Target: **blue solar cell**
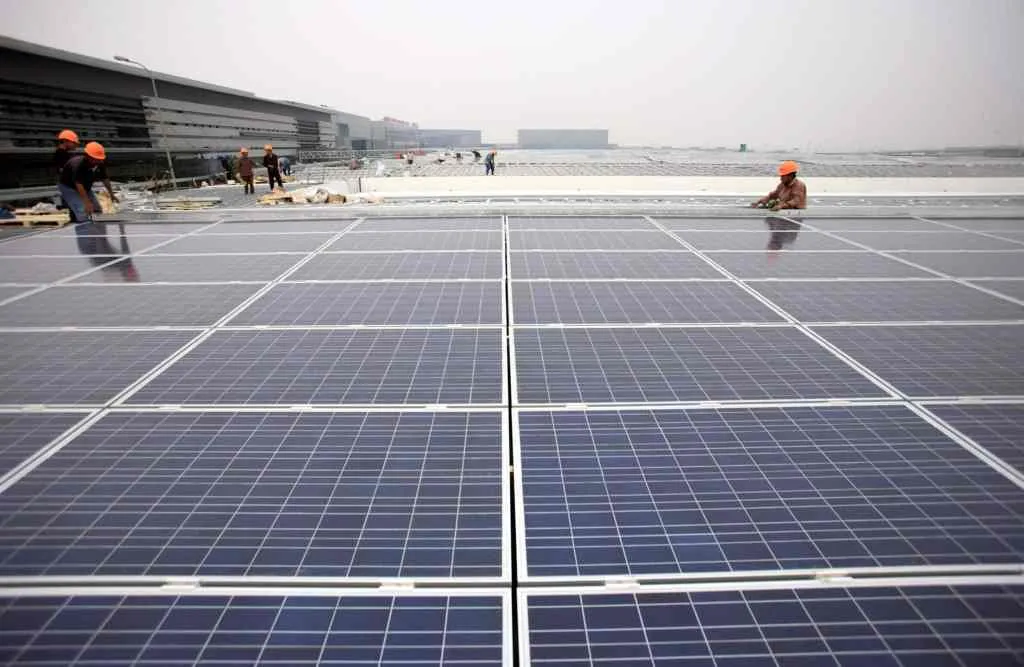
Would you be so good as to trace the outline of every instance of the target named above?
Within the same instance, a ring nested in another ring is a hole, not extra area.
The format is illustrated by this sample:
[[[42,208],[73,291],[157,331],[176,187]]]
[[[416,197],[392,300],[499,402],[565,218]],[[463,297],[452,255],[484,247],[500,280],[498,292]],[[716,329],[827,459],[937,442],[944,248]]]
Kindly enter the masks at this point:
[[[134,394],[129,401],[138,404],[306,404],[494,404],[502,401],[504,384],[502,330],[428,330],[402,329],[398,330],[342,330],[222,331],[214,334]]]
[[[370,231],[384,232],[393,231],[448,231],[471,230],[490,230],[499,231],[501,227],[501,219],[496,217],[387,217],[385,218],[370,218],[361,222],[356,229],[361,232]]]
[[[736,252],[718,252],[706,253],[710,259],[740,279],[781,278],[927,278],[935,276],[927,272],[889,258],[869,252],[799,252],[781,251],[764,253]]]
[[[463,250],[473,250],[484,251],[501,250],[503,246],[503,236],[498,229],[491,231],[470,231],[460,230],[444,231],[362,232],[354,231],[345,234],[330,246],[329,251],[417,251],[440,250],[448,251]]]
[[[84,418],[84,414],[56,413],[30,413],[28,414],[0,414],[0,433],[3,437],[0,441],[0,476],[6,474],[19,464],[45,447],[69,428]]]
[[[419,279],[442,280],[473,279],[500,279],[503,274],[504,256],[497,252],[452,252],[439,251],[414,253],[368,252],[363,253],[339,252],[318,254],[290,276],[289,280],[400,280]]]
[[[311,252],[331,239],[333,235],[329,233],[291,234],[214,234],[210,233],[183,237],[149,252],[149,254],[237,253]]]
[[[110,413],[0,495],[0,572],[7,574],[299,575],[349,577],[502,577],[502,423],[498,413]]]
[[[509,230],[643,230],[653,231],[657,228],[641,216],[593,216],[587,217],[571,216],[526,217],[512,216],[508,219]]]
[[[569,251],[510,252],[509,260],[511,277],[516,280],[535,279],[648,279],[652,280],[698,278],[721,279],[725,276],[694,253],[670,251]]]
[[[988,405],[965,405],[933,405],[927,407],[930,411],[992,453],[1024,474],[1024,404]]]
[[[1016,246],[1012,252],[902,252],[893,255],[955,278],[1024,278],[1024,246]]]
[[[840,359],[797,330],[789,327],[721,328],[631,328],[538,330],[521,328],[514,331],[519,403],[581,403],[702,401],[711,400],[776,400],[806,398],[884,396],[884,392]]]
[[[418,325],[475,324],[501,324],[504,311],[504,287],[500,281],[482,282],[397,282],[375,283],[294,283],[277,285],[232,320],[229,324],[290,325],[349,325],[356,324],[413,326]]]
[[[510,248],[517,251],[532,250],[670,250],[686,251],[684,247],[672,237],[660,231],[630,230],[626,231],[604,230],[531,230],[510,232]]]
[[[1020,488],[903,406],[842,408],[777,408],[734,410],[521,413],[519,420],[527,570],[529,577],[709,572],[1019,562],[1024,554],[1024,509]]]
[[[522,657],[532,665],[561,664],[602,664],[773,667],[781,665],[858,667],[955,666],[1021,665],[1024,642],[1024,587],[968,586],[921,586],[710,592],[670,592],[626,594],[532,594],[527,598],[528,654]]]
[[[40,664],[70,666],[99,665],[106,667],[197,664],[236,665],[330,665],[347,664],[408,665],[414,663],[492,665],[508,664],[511,657],[504,654],[503,637],[507,624],[500,595],[345,596],[303,595],[289,597],[211,594],[200,596],[93,596],[0,598],[0,661],[4,664]]]

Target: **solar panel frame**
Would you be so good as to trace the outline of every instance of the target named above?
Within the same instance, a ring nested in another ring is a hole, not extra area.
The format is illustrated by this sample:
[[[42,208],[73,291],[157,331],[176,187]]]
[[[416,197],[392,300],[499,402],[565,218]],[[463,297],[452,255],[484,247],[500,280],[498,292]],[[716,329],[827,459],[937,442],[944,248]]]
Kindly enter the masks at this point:
[[[0,432],[5,437],[0,443],[0,481],[26,461],[45,449],[63,434],[82,421],[88,412],[0,412]]]
[[[129,261],[134,270],[131,283],[198,283],[269,282],[306,257],[307,253],[243,254],[224,254],[204,253],[189,255],[144,254],[132,256]],[[101,284],[112,282],[110,275],[113,271],[117,280],[126,281],[116,269],[128,263],[127,259],[96,269],[67,283],[72,284]]]
[[[695,279],[722,280],[726,279],[721,272],[692,252],[668,251],[530,251],[509,253],[510,278],[517,281],[532,280],[603,280],[622,279],[645,280],[686,280]]]
[[[358,219],[354,217],[339,217],[326,219],[283,220],[256,222],[225,220],[198,232],[197,235],[204,237],[211,235],[249,235],[272,234],[334,234],[342,231]]]
[[[369,217],[361,221],[356,229],[358,231],[377,231],[381,232],[396,231],[428,231],[489,230],[497,231],[501,229],[502,219],[498,216],[482,216],[474,217]]]
[[[504,256],[501,252],[481,251],[437,251],[433,252],[326,252],[318,254],[289,277],[289,281],[316,280],[328,281],[341,280],[367,281],[380,280],[400,281],[405,280],[464,280],[503,279],[505,270]]]
[[[733,218],[727,217],[679,217],[659,215],[654,215],[652,219],[672,232],[693,231],[753,231],[762,232],[766,231],[766,221],[777,216],[737,217]]]
[[[39,258],[27,256],[5,256],[0,263],[0,283],[41,284],[50,283],[63,280],[93,269],[96,266],[83,256],[74,257],[70,256],[47,258],[45,262],[41,262]]]
[[[466,231],[462,230],[444,231],[424,231],[360,232],[357,227],[355,231],[350,231],[329,246],[327,251],[370,251],[374,252],[407,250],[412,251],[436,250],[441,251],[471,250],[480,251],[496,251],[502,249],[503,239],[500,230]]]
[[[987,289],[995,291],[1007,297],[1020,301],[1024,301],[1024,280],[972,280],[971,284]]]
[[[336,234],[330,233],[308,233],[300,234],[196,234],[182,237],[158,248],[146,250],[139,254],[174,254],[178,255],[191,254],[233,254],[310,253],[331,239]]]
[[[721,231],[676,229],[672,231],[683,240],[701,251],[765,251],[772,236],[772,229],[765,227],[756,231]],[[784,251],[789,253],[809,251],[816,252],[841,251],[858,251],[856,246],[835,236],[815,231],[797,230],[789,244],[785,245]]]
[[[6,258],[13,256],[38,256],[45,257],[68,256],[76,257],[84,254],[79,247],[79,237],[74,237],[45,234],[33,234],[14,239],[0,244],[0,257]],[[134,236],[128,239],[130,249],[135,252],[149,249],[159,244],[172,240],[175,236]],[[108,238],[120,248],[120,236],[115,228],[110,231]],[[86,239],[96,238],[92,236],[85,236]]]
[[[1016,470],[1017,474],[1024,478],[1024,402],[1020,403],[960,404],[926,404],[927,411],[965,436]]]

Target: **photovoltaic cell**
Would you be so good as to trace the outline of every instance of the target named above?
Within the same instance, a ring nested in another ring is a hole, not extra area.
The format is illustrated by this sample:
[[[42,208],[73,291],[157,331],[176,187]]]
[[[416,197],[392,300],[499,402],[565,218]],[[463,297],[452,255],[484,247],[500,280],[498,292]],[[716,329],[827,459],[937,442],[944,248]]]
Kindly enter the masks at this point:
[[[381,325],[498,324],[502,323],[504,288],[500,281],[481,282],[294,283],[277,285],[232,320],[229,324],[292,325],[347,325],[356,324]]]
[[[0,660],[3,664],[125,667],[139,665],[315,665],[365,664],[382,665],[437,664],[508,665],[502,639],[506,625],[500,596],[465,595],[335,596],[228,596],[211,594],[191,596],[150,595],[0,598]]]
[[[722,274],[695,254],[687,252],[664,251],[635,252],[579,252],[535,251],[510,253],[510,271],[512,279],[652,279],[685,279],[692,278],[723,279]]]
[[[529,577],[554,576],[669,574],[707,572],[1019,562],[1024,551],[1024,506],[1018,486],[903,406],[884,407],[602,412],[519,413],[527,572]]]
[[[820,282],[767,282],[749,283],[753,288],[795,317],[805,322],[941,321],[972,320],[1010,320],[1024,318],[1024,307],[956,283],[943,281],[918,281],[896,282],[877,281],[863,282],[850,281]]]
[[[154,250],[150,254],[242,253],[311,252],[331,239],[331,234],[310,233],[306,234],[204,234],[185,237]]]
[[[28,285],[22,286],[0,286],[0,301],[2,301],[34,289],[34,286]]]
[[[655,219],[665,227],[673,231],[695,230],[718,231],[749,231],[764,232],[767,228],[767,217],[725,218],[687,218],[659,217]]]
[[[838,232],[842,238],[868,245],[874,249],[885,251],[914,250],[947,250],[951,251],[964,250],[1001,250],[1024,249],[1024,247],[1015,244],[979,234],[949,230],[941,231],[901,232],[897,231],[875,232]]]
[[[428,217],[412,218],[405,217],[401,218],[372,218],[361,221],[357,228],[359,232],[368,231],[386,232],[391,231],[447,231],[470,230],[490,230],[499,231],[501,227],[501,220],[497,217],[463,217],[459,218],[439,217]]]
[[[740,279],[777,278],[927,278],[935,276],[927,272],[871,252],[782,252],[746,253],[713,252],[706,254],[710,259]]]
[[[661,402],[723,400],[772,400],[879,396],[884,394],[874,384],[802,333],[786,326],[765,328],[593,329],[516,329],[515,338],[519,403],[556,403]]]
[[[59,404],[104,403],[147,373],[197,335],[199,331],[153,331],[83,332],[58,331],[43,333],[0,332],[0,404]]]
[[[513,285],[513,311],[515,324],[574,323],[604,324],[760,322],[783,320],[779,316],[734,284],[725,282],[592,282],[518,282]]]
[[[334,219],[316,219],[282,220],[258,222],[223,221],[199,233],[204,237],[208,235],[240,234],[334,234],[342,231],[354,222],[356,218],[338,218]]]
[[[530,665],[600,664],[773,667],[779,666],[904,667],[915,665],[971,667],[1020,664],[1024,634],[1024,591],[1021,586],[967,586],[817,587],[812,589],[564,595],[532,594],[526,600]]]
[[[5,258],[8,256],[43,255],[61,255],[76,256],[84,254],[80,248],[79,237],[60,236],[47,234],[37,235],[33,234],[0,244],[0,255]],[[126,236],[130,251],[136,252],[149,248],[164,241],[170,240],[173,236]],[[116,251],[120,252],[120,237],[117,231],[117,226],[111,226],[109,239]],[[86,241],[87,247],[90,241]]]
[[[987,289],[993,290],[1012,298],[1024,301],[1024,280],[999,280],[983,281],[973,281],[971,282]]]
[[[533,230],[529,231],[510,231],[510,250],[674,250],[682,251],[686,249],[669,235],[659,231],[566,230]]]
[[[901,391],[913,397],[985,395],[1024,395],[1024,357],[1021,353],[1021,343],[1024,338],[1024,327],[1011,325],[959,326],[828,327],[817,328],[817,333]]]
[[[0,441],[0,475],[5,475],[22,462],[44,448],[64,432],[86,416],[82,414],[60,413],[26,413],[24,414],[0,414],[0,433],[3,437]]]
[[[230,285],[139,285],[87,285],[57,286],[0,307],[0,322],[5,326],[66,326],[131,327],[168,325],[201,326],[212,324],[262,287],[254,284]]]
[[[898,253],[900,257],[956,278],[979,277],[1001,277],[1024,278],[1024,245],[1019,252],[977,252],[971,253],[949,252],[936,252],[932,253],[914,252]]]
[[[94,266],[86,257],[49,258],[42,260],[38,258],[17,256],[5,256],[0,263],[0,282],[21,283],[46,283],[60,280],[88,269]]]
[[[502,561],[502,442],[500,413],[149,413],[110,413],[0,495],[0,573],[9,574],[264,575],[358,577],[500,577]]]
[[[961,228],[980,231],[997,233],[1001,231],[1020,231],[1024,232],[1024,219],[1020,218],[951,218],[947,219],[937,218],[931,218],[931,219],[954,225]]]
[[[766,250],[775,237],[766,225],[762,225],[762,229],[755,231],[715,231],[697,230],[675,231],[678,236],[701,251],[713,250],[728,250],[745,251]],[[844,250],[849,251],[857,250],[856,246],[833,237],[817,232],[798,229],[786,239],[785,249],[792,251]]]
[[[199,282],[270,281],[304,258],[306,254],[294,254],[250,255],[144,255],[134,256],[77,278],[70,283],[96,283],[126,280],[126,269],[130,269],[131,282]]]
[[[950,229],[937,223],[910,217],[878,218],[823,218],[803,217],[802,222],[810,227],[827,231],[940,231]]]
[[[216,333],[132,396],[131,402],[145,404],[311,404],[438,404],[499,403],[502,399],[503,380],[501,330],[407,330],[224,331]]]
[[[400,232],[351,232],[344,235],[329,247],[329,251],[394,251],[407,250],[412,251],[443,250],[447,251],[464,250],[501,250],[503,246],[503,238],[500,231],[469,231],[455,230],[450,231]]]
[[[1024,474],[1024,404],[1011,404],[973,405],[928,405],[929,410],[989,451]]]
[[[594,216],[588,217],[572,216],[526,217],[513,216],[508,219],[509,230],[633,230],[656,230],[653,224],[639,216]]]
[[[471,279],[502,279],[504,258],[499,252],[443,252],[403,253],[324,253],[315,256],[291,276],[290,280],[398,280],[419,279],[442,280]]]

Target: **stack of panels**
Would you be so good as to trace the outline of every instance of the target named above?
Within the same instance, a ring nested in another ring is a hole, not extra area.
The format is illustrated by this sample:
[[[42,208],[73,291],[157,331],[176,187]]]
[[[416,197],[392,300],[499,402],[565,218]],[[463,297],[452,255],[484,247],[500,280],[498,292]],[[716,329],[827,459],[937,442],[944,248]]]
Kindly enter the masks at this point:
[[[274,212],[274,220],[80,227],[0,242],[0,379],[0,614],[0,661],[18,664],[273,663],[511,663],[516,650],[521,664],[1024,664],[1024,581],[1024,355],[1024,220],[663,218],[603,216],[346,219]],[[204,582],[199,589],[163,590],[168,579]],[[823,571],[849,573],[853,580],[812,580]]]

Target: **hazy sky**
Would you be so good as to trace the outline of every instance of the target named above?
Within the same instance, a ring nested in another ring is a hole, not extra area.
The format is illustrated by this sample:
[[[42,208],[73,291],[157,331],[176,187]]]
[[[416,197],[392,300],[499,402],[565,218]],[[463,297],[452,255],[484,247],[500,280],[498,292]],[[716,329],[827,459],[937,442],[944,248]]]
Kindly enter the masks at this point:
[[[480,0],[96,0],[74,3],[63,0],[0,0],[3,34],[99,57],[121,53],[165,72],[253,91],[258,95],[321,104],[376,118],[387,115],[434,127],[480,128],[488,141],[511,141],[520,127],[594,127],[611,129],[611,141],[623,144],[737,145],[833,150],[1024,142],[1024,0],[628,0],[517,0],[497,3]]]

